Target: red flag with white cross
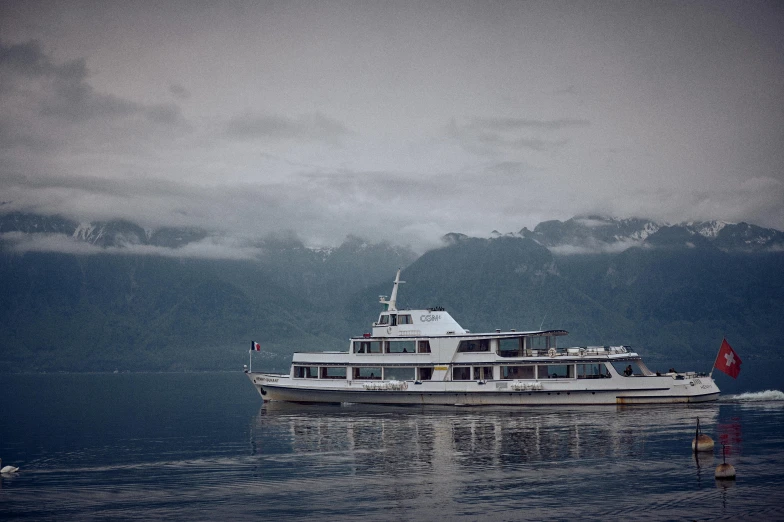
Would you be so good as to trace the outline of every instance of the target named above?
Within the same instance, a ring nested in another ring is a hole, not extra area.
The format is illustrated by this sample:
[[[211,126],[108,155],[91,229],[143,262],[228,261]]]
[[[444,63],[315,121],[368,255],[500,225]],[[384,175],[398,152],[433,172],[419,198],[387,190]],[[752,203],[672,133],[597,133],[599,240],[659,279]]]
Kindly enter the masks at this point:
[[[736,378],[740,372],[742,362],[740,358],[724,338],[722,342],[721,347],[714,365],[715,368],[725,373],[733,378]]]

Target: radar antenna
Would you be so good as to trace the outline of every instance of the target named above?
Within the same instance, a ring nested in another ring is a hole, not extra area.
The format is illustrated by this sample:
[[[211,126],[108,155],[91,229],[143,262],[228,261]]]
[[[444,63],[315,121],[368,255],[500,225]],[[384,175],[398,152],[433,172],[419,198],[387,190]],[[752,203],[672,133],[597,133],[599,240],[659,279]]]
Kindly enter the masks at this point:
[[[405,281],[401,281],[400,278],[401,269],[398,268],[396,276],[390,298],[386,301],[385,296],[380,296],[379,302],[385,305],[384,311],[396,311],[396,300],[398,289],[399,284],[405,283]]]

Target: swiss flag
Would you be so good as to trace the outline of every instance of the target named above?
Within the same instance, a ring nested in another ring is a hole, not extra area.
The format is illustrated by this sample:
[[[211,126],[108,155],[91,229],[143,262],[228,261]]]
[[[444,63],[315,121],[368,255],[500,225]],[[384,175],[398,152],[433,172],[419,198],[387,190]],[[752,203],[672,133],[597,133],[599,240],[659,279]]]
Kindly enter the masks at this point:
[[[725,373],[733,378],[736,378],[740,372],[742,361],[725,339],[724,339],[721,345],[721,347],[714,366],[717,369]]]

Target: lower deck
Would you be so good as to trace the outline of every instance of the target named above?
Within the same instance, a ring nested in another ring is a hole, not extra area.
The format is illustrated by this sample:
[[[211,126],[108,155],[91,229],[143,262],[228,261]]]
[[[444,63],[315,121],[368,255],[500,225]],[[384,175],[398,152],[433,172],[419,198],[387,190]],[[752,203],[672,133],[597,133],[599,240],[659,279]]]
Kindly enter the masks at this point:
[[[249,377],[264,401],[422,405],[578,405],[605,404],[648,404],[704,402],[719,399],[719,389],[710,377],[694,376],[688,378],[676,379],[670,376],[630,377],[622,380],[602,379],[577,380],[563,379],[549,379],[545,381],[497,380],[458,382],[452,381],[433,382],[407,381],[383,381],[379,382],[341,381],[308,382],[281,375],[248,373]]]

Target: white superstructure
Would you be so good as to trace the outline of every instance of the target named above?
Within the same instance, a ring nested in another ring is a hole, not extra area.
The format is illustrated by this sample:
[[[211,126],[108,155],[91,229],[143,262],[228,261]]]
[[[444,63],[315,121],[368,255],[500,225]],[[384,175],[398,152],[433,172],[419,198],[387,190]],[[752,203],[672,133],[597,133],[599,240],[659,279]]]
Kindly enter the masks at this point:
[[[380,302],[384,307],[370,333],[351,338],[347,352],[295,352],[289,374],[248,373],[249,378],[265,401],[396,404],[493,405],[590,404],[644,404],[711,401],[718,398],[720,391],[711,377],[693,372],[654,373],[647,368],[638,355],[625,346],[592,346],[561,348],[557,339],[568,334],[565,330],[497,331],[490,333],[472,333],[464,329],[442,308],[399,310],[396,303],[401,274],[398,270],[390,298],[381,295]]]

